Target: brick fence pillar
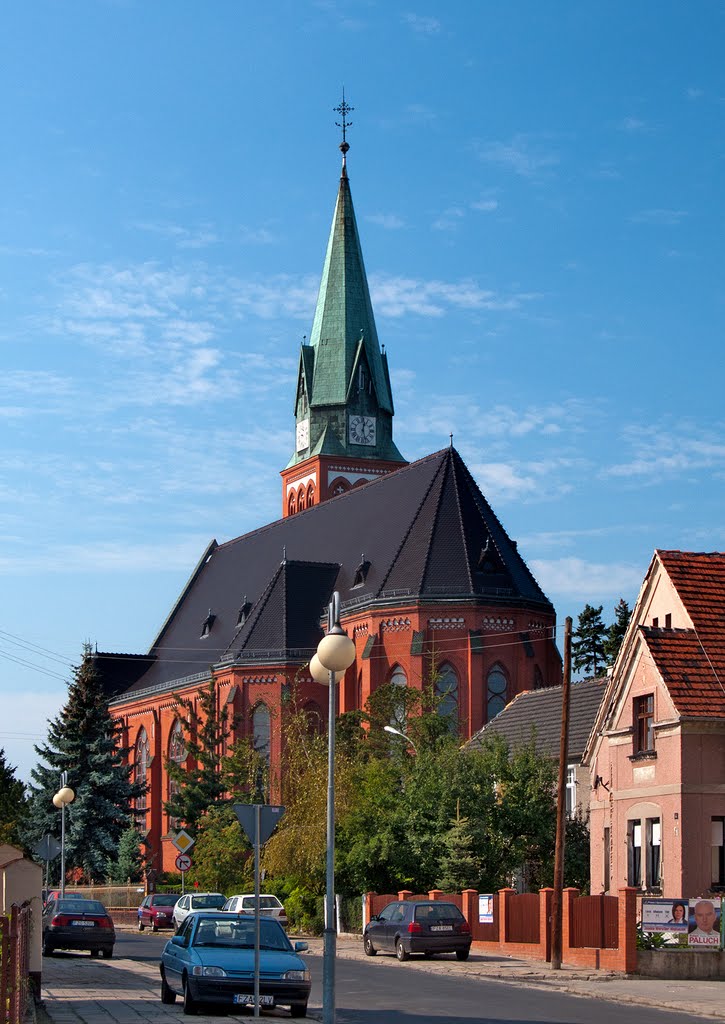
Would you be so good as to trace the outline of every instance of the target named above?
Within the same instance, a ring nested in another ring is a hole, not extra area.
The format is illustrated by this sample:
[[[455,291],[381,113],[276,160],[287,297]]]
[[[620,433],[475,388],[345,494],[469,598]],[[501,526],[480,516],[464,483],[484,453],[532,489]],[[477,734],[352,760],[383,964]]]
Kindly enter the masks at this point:
[[[626,886],[619,889],[618,925],[620,964],[620,969],[632,974],[637,969],[637,932],[636,928],[637,912],[637,890],[633,887]]]
[[[375,894],[371,892],[364,893],[363,918],[363,929],[370,921],[372,913],[372,902]]]
[[[412,891],[408,890],[403,890],[398,892],[397,897],[399,901],[407,900],[413,895]]]
[[[442,890],[438,889],[429,890],[428,897],[431,900],[441,900],[445,898],[445,895]]]
[[[469,925],[472,935],[478,923],[478,890],[466,889],[462,893],[462,911]]]
[[[580,895],[581,889],[574,887],[565,887],[562,893],[562,960],[566,960],[566,955],[571,947],[571,939],[573,932],[573,924],[574,900]]]
[[[509,932],[509,898],[515,894],[514,888],[507,887],[499,890],[499,901],[498,905],[499,913],[499,926],[498,930],[499,938],[499,945],[508,942]]]
[[[542,956],[547,962],[551,962],[551,912],[553,889],[545,887],[539,891],[539,942]]]

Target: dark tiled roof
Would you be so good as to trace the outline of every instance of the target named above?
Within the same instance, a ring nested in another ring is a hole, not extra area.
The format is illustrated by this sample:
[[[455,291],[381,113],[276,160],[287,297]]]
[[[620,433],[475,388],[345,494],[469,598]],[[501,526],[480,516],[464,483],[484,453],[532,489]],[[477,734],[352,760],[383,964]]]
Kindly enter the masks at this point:
[[[149,653],[156,660],[141,678],[129,679],[128,693],[204,673],[225,655],[289,647],[312,654],[320,637],[320,617],[333,589],[340,590],[343,609],[400,602],[401,597],[434,601],[447,598],[554,611],[454,448],[448,448],[307,510],[220,545],[210,543]],[[353,587],[362,552],[369,566],[362,586]],[[239,610],[245,598],[253,605],[244,625],[238,630]],[[202,625],[210,612],[215,616],[210,633],[202,639]],[[482,569],[481,552],[488,552]],[[331,566],[340,566],[336,578]]]
[[[517,696],[490,722],[475,734],[467,745],[467,749],[476,749],[489,736],[502,736],[512,748],[528,743],[535,736],[537,751],[558,760],[560,747],[562,704],[562,686],[537,690],[527,691]],[[581,759],[605,691],[606,678],[601,677],[571,683],[568,750],[570,762]]]

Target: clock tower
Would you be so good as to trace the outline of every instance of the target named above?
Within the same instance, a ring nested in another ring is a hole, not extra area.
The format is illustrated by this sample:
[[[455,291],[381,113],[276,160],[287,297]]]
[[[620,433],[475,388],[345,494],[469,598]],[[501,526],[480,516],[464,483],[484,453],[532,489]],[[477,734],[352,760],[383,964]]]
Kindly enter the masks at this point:
[[[407,464],[394,443],[392,424],[394,412],[387,357],[378,340],[346,168],[348,115],[351,109],[344,101],[337,109],[342,119],[342,170],[310,340],[301,346],[294,411],[296,421],[294,453],[282,474],[284,517],[288,516]]]

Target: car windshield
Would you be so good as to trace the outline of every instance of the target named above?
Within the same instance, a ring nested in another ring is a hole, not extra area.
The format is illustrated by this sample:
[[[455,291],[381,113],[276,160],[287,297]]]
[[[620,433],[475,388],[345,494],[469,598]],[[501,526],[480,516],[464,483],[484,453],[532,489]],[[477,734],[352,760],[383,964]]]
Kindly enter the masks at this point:
[[[274,896],[260,896],[259,902],[260,910],[279,909],[281,905],[278,899]],[[255,899],[252,897],[245,897],[243,900],[243,906],[245,910],[253,911],[255,907]]]
[[[226,898],[222,895],[215,895],[198,896],[192,897],[191,904],[192,908],[196,910],[205,909],[215,909],[220,907],[226,902]]]
[[[153,897],[151,902],[153,906],[174,906],[180,897],[178,894],[158,894]]]
[[[247,949],[255,948],[255,930],[254,921],[240,921],[227,918],[218,918],[212,920],[204,919],[200,921],[193,939],[193,946],[200,946]],[[260,949],[290,951],[292,947],[283,929],[275,920],[261,920],[260,925]]]
[[[103,905],[99,901],[82,899],[60,899],[55,906],[55,911],[67,914],[75,914],[106,915],[106,911]]]

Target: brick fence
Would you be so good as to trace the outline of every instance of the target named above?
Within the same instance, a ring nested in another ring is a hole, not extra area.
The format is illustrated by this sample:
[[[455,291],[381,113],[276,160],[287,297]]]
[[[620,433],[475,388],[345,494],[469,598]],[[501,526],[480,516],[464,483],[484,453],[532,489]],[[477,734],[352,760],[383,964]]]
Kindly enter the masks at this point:
[[[394,894],[365,894],[364,925],[388,903],[395,900],[443,899],[454,903],[461,909],[471,928],[474,949],[545,961],[551,960],[551,910],[553,889],[545,888],[536,893],[518,894],[512,889],[506,888],[493,895],[493,922],[479,921],[479,892],[469,889],[451,896],[435,889],[426,894],[414,894],[406,889]],[[568,888],[563,891],[562,912],[562,961],[572,965],[630,973],[637,969],[636,931],[636,889],[623,886],[616,895],[581,896],[579,888]]]

